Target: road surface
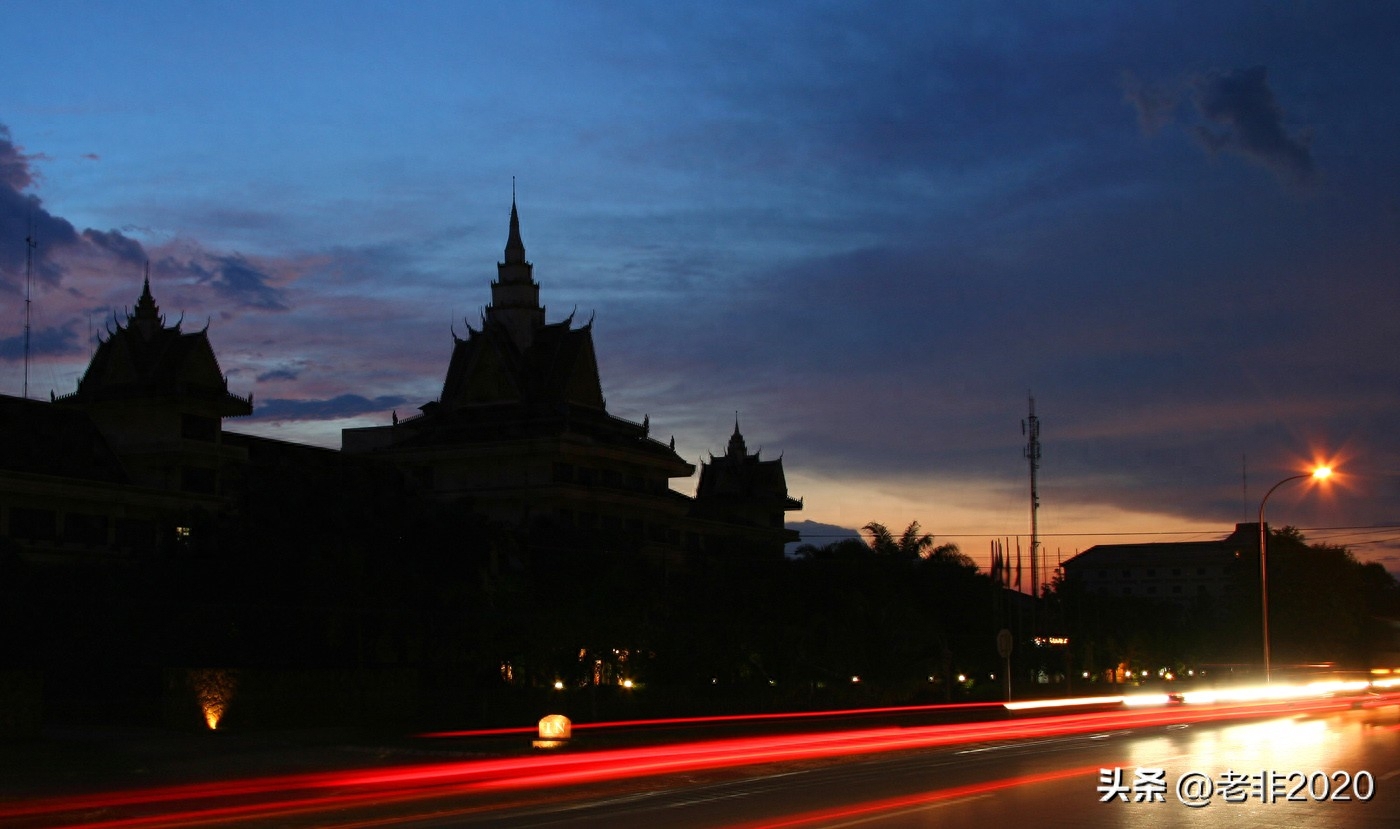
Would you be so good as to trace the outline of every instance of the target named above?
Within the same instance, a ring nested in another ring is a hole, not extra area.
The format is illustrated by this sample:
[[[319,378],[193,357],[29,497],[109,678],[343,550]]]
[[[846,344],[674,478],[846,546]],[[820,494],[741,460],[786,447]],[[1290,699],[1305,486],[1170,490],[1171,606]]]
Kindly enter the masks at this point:
[[[421,762],[122,789],[0,802],[0,824],[16,827],[82,826],[133,829],[181,826],[337,827],[653,827],[1009,827],[1347,827],[1400,826],[1400,707],[1393,698],[1367,707],[1345,700],[1056,713],[984,722],[895,725],[827,732],[816,722],[806,731],[588,751],[572,749],[486,758],[450,758],[451,751]]]

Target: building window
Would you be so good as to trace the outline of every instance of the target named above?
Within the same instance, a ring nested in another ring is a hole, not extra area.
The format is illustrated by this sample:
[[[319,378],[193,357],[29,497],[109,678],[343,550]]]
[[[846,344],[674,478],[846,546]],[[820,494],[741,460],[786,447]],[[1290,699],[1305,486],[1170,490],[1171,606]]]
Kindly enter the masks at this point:
[[[10,537],[31,540],[54,540],[57,536],[57,517],[54,510],[36,509],[21,507],[11,507],[10,512]]]
[[[64,516],[64,541],[87,545],[101,546],[107,544],[108,518],[104,515],[99,515],[76,513],[70,513]]]
[[[147,520],[126,518],[117,520],[115,527],[116,543],[118,547],[142,551],[150,550],[154,547],[155,531],[155,526],[153,522]]]
[[[193,440],[214,443],[218,442],[220,430],[220,422],[218,418],[203,417],[191,414],[183,414],[181,422],[181,433],[183,438]]]
[[[217,470],[197,467],[184,467],[182,471],[182,491],[205,494],[212,494],[216,492],[217,486]]]

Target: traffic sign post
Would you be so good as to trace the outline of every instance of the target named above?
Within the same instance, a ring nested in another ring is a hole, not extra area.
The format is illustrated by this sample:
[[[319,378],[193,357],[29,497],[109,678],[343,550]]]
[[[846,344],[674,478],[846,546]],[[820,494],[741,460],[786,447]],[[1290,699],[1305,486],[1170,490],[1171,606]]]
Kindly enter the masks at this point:
[[[1004,660],[1004,671],[1005,697],[1007,701],[1011,701],[1011,676],[1010,657],[1013,646],[1013,636],[1008,629],[1003,628],[997,633],[996,642],[998,655]]]

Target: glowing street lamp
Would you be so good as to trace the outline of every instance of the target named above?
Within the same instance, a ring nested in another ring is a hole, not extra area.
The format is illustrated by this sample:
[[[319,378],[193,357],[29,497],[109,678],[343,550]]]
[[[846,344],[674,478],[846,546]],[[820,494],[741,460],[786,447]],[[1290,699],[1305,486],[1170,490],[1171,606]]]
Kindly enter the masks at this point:
[[[1271,661],[1268,616],[1267,564],[1267,531],[1264,516],[1265,506],[1271,494],[1281,486],[1292,481],[1310,478],[1319,481],[1327,479],[1333,472],[1329,466],[1319,466],[1313,472],[1291,476],[1276,483],[1266,493],[1260,503],[1258,519],[1259,531],[1259,552],[1263,646],[1263,654],[1266,683],[1271,682]]]

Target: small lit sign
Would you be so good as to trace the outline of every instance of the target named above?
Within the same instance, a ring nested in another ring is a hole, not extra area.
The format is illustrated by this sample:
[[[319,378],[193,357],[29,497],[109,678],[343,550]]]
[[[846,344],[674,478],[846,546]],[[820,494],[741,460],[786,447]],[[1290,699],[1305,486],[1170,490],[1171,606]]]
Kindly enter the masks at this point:
[[[571,720],[563,715],[554,714],[546,716],[539,721],[538,734],[541,739],[569,739],[571,735]]]
[[[563,715],[554,714],[543,717],[538,724],[538,739],[533,742],[534,748],[557,748],[565,744],[571,737],[572,724],[570,719]]]

